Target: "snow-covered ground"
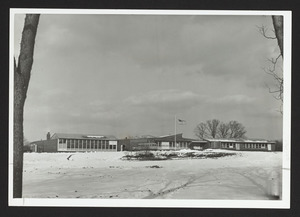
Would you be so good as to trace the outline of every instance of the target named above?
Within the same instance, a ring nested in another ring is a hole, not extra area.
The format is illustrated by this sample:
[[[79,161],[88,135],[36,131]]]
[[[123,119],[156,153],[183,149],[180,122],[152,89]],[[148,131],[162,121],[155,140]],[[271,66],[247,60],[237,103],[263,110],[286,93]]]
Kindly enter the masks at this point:
[[[282,152],[244,152],[231,151],[237,155],[219,158],[166,160],[162,161],[132,161],[120,160],[126,152],[75,153],[67,160],[71,153],[24,153],[23,198],[124,198],[137,199],[141,198],[154,199],[236,199],[273,199],[272,195],[281,195]],[[208,150],[216,152],[231,152],[223,150]]]

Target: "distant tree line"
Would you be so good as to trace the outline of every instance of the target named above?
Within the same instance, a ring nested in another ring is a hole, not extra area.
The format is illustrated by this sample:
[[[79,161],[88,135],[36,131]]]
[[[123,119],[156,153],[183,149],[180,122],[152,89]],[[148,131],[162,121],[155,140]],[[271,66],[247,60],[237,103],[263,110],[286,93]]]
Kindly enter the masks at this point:
[[[212,120],[207,120],[206,122],[202,122],[197,125],[194,131],[195,135],[199,138],[201,139],[222,138],[245,138],[246,131],[244,126],[240,123],[236,121],[230,121],[227,123],[221,122],[220,120],[214,119]]]

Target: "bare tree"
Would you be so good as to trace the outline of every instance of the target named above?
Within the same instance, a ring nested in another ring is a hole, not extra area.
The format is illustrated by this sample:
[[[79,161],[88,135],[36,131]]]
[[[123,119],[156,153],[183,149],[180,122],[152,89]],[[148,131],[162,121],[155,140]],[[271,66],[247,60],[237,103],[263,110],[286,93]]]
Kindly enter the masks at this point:
[[[197,125],[194,131],[195,134],[198,138],[203,139],[208,137],[207,128],[207,127],[206,123],[201,123]]]
[[[205,122],[203,122],[197,125],[194,131],[195,135],[199,138],[201,139],[216,138],[244,138],[246,133],[245,127],[240,123],[236,121],[231,121],[227,123],[220,122],[219,120],[213,119],[214,120],[209,120]]]
[[[277,43],[279,47],[280,51],[280,52],[275,58],[271,58],[267,60],[270,62],[270,66],[266,69],[263,69],[266,73],[273,77],[275,81],[275,87],[271,89],[268,85],[269,93],[271,93],[274,97],[274,98],[281,101],[281,106],[280,111],[282,114],[283,93],[283,76],[282,69],[280,69],[281,73],[278,73],[278,70],[276,70],[278,63],[279,60],[283,60],[283,16],[272,16],[272,19],[274,30],[271,31],[274,33],[274,37],[267,34],[268,29],[264,26],[259,27],[260,32],[265,38],[270,39],[277,39]]]
[[[270,39],[277,39],[277,42],[280,50],[280,54],[283,58],[284,54],[283,56],[283,16],[272,16],[272,19],[274,30],[271,31],[274,33],[274,36],[269,35],[268,30],[269,29],[265,26],[259,26],[258,29],[259,31],[265,38]]]
[[[228,123],[229,131],[229,138],[244,138],[246,133],[245,127],[240,123],[236,121],[231,121]]]
[[[229,129],[230,131],[229,125],[222,122],[221,122],[218,129],[218,137],[223,138],[227,138],[229,134]]]
[[[218,126],[220,123],[220,121],[215,119],[211,120],[209,120],[206,122],[207,126],[208,132],[211,136],[212,138],[216,138],[218,130]]]
[[[13,171],[13,198],[21,198],[22,196],[23,157],[23,144],[24,140],[23,131],[23,120],[24,106],[26,98],[30,77],[33,61],[34,47],[37,28],[39,21],[39,14],[27,14],[25,18],[24,28],[22,34],[20,54],[18,60],[18,64],[16,64],[16,60],[14,58],[14,129],[14,138]]]

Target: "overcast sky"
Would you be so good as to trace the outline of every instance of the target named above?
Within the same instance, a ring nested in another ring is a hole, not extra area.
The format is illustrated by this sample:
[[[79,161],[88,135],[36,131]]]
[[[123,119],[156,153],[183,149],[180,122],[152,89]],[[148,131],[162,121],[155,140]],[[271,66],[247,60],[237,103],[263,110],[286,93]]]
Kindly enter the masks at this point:
[[[265,25],[269,27],[269,33],[272,34],[271,16],[225,16],[127,15],[46,15],[42,14],[38,28],[35,47],[33,68],[25,105],[24,122],[24,135],[30,141],[45,139],[47,132],[105,134],[111,134],[123,139],[125,136],[148,135],[160,136],[174,133],[174,116],[186,120],[186,125],[177,125],[177,133],[183,133],[183,137],[194,138],[194,129],[198,123],[215,118],[224,122],[235,120],[245,125],[247,138],[279,139],[282,135],[282,116],[278,111],[281,104],[269,94],[266,85],[272,86],[275,82],[261,69],[268,66],[267,58],[274,57],[278,54],[276,40],[265,39],[258,31],[257,26]],[[15,53],[17,57],[19,50],[20,36],[24,21],[24,15],[15,15]]]

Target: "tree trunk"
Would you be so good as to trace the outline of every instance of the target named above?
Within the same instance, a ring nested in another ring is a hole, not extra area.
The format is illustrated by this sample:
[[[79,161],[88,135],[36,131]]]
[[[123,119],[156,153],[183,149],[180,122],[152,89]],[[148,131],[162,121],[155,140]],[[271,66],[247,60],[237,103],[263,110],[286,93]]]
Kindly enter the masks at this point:
[[[23,163],[23,117],[24,105],[26,97],[30,76],[33,60],[34,46],[37,28],[39,20],[39,14],[30,14],[25,16],[25,21],[24,26],[22,34],[21,47],[20,53],[18,61],[18,65],[16,65],[16,61],[14,59],[14,136],[13,143],[14,141],[13,168],[13,198],[22,198],[22,185]]]
[[[280,50],[280,52],[283,58],[283,16],[272,16],[273,24],[275,31],[275,33],[277,40]]]

